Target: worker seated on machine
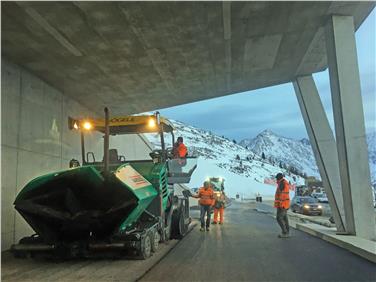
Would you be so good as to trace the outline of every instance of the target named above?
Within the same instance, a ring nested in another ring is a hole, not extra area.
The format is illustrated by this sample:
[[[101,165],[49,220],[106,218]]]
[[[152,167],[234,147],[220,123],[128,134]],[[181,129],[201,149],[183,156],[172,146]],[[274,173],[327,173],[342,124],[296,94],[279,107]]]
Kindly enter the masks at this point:
[[[187,148],[183,142],[183,137],[178,137],[176,142],[174,143],[172,151],[173,156],[173,160],[172,162],[173,164],[171,168],[172,172],[181,173],[182,171],[182,167],[183,167],[187,164],[187,160],[186,160],[188,153]]]

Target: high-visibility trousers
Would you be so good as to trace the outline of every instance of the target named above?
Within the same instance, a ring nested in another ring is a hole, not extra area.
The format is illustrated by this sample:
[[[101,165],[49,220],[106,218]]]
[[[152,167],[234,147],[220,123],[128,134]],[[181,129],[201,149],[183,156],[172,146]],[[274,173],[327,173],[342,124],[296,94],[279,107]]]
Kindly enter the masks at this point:
[[[218,209],[216,207],[214,210],[214,217],[213,222],[216,223],[218,222],[218,213],[220,218],[219,221],[221,223],[225,222],[224,221],[224,209],[223,207]]]

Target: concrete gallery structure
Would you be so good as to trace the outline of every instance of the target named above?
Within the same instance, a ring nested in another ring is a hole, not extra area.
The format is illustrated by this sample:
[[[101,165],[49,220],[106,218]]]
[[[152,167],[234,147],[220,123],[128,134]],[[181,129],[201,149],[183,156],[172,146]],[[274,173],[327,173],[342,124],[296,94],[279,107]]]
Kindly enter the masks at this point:
[[[79,156],[79,138],[68,131],[66,121],[68,116],[100,115],[104,106],[108,106],[113,114],[132,114],[289,82],[293,83],[321,175],[326,188],[338,231],[368,239],[375,239],[375,220],[373,212],[363,113],[354,33],[374,8],[375,2],[131,2],[2,2],[2,86],[2,251],[32,231],[15,212],[12,204],[16,194],[29,180],[38,175],[67,167],[69,159]],[[335,134],[331,130],[312,77],[313,73],[329,68],[335,126]],[[144,158],[150,148],[143,136],[131,140],[138,150],[124,153],[131,158]]]

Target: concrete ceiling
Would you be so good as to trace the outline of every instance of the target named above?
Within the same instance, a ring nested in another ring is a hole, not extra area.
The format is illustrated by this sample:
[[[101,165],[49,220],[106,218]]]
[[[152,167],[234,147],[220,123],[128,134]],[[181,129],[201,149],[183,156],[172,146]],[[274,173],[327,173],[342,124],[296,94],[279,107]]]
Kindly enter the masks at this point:
[[[283,83],[293,80],[295,76],[317,72],[326,69],[326,57],[324,31],[323,27],[331,14],[354,15],[356,30],[375,6],[375,2],[88,2],[1,2],[2,30],[2,55],[24,67],[65,93],[96,112],[102,112],[103,105],[109,106],[113,113],[136,113],[240,92]]]

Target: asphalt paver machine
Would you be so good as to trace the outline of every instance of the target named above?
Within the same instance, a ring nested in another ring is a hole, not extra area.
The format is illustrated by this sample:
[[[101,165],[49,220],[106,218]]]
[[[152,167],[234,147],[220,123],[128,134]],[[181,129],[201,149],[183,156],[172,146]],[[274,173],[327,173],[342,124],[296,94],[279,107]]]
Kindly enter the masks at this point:
[[[81,134],[82,166],[78,160],[71,159],[69,169],[44,175],[33,179],[19,192],[14,203],[16,209],[37,234],[23,238],[10,249],[17,257],[34,256],[53,256],[62,258],[108,256],[130,256],[145,259],[157,250],[159,243],[174,238],[181,238],[186,234],[191,220],[189,214],[189,192],[182,189],[176,193],[176,186],[181,187],[180,183],[188,183],[192,174],[196,167],[197,159],[187,157],[182,168],[181,161],[172,158],[172,148],[165,148],[165,135],[170,133],[174,144],[173,124],[168,120],[160,116],[158,112],[152,115],[109,117],[109,110],[105,108],[105,119],[79,119],[69,118],[68,124],[70,129]],[[159,133],[161,146],[150,153],[150,160],[126,160],[125,156],[118,155],[117,149],[109,149],[110,137],[125,134],[139,134],[142,133]],[[86,152],[85,135],[96,132],[103,138],[103,160],[97,161],[93,152]]]
[[[208,178],[208,180],[212,185],[213,191],[214,189],[214,193],[218,198],[220,197],[223,192],[224,194],[225,187],[224,182],[225,184],[225,179],[222,177],[212,177]],[[231,203],[230,199],[225,195],[225,207],[229,206]]]

